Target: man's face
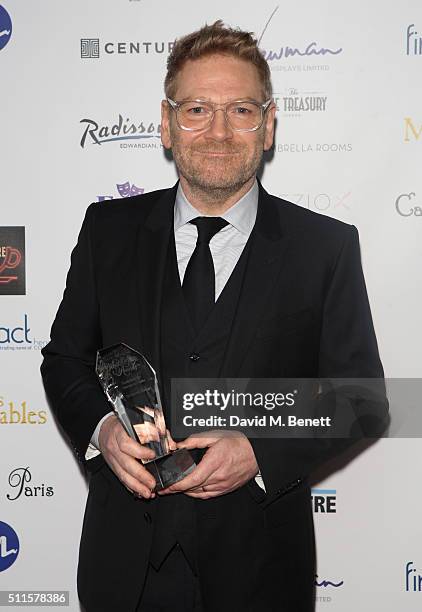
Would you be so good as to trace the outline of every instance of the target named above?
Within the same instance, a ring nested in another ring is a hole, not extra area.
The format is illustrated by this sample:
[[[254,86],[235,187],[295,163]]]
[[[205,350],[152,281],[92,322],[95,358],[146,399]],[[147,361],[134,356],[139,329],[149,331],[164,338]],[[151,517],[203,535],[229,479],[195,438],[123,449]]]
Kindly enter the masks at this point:
[[[229,127],[221,110],[216,112],[211,125],[207,128],[192,132],[180,129],[177,125],[175,113],[163,100],[161,136],[164,147],[171,148],[179,173],[193,189],[207,190],[220,189],[235,192],[255,174],[260,164],[263,152],[271,147],[273,140],[275,110],[273,104],[266,113],[263,125],[255,132],[236,132]],[[253,64],[230,56],[215,55],[196,60],[189,60],[177,75],[175,101],[196,100],[210,101],[217,104],[223,104],[230,101],[252,99],[260,103],[265,102],[258,72]]]

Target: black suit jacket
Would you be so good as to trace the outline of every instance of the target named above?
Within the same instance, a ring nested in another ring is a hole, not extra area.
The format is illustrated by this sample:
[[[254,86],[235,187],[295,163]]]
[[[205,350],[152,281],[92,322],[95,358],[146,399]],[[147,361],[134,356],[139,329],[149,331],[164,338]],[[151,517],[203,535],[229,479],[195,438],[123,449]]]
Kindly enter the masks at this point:
[[[123,341],[144,353],[160,374],[160,311],[166,250],[172,230],[176,187],[88,208],[72,259],[64,296],[52,328],[50,343],[43,350],[42,376],[51,404],[79,459],[92,474],[81,542],[78,579],[80,597],[89,610],[135,610],[148,560],[157,501],[134,500],[100,457],[85,462],[84,456],[96,424],[110,409],[94,374],[96,349]],[[383,377],[361,266],[357,228],[309,211],[268,194],[260,185],[256,227],[232,331],[220,375],[230,377]],[[309,611],[313,609],[314,548],[312,516],[307,478],[313,469],[351,444],[353,440],[255,440],[251,440],[268,493],[264,495],[253,481],[233,493],[209,500],[197,500],[199,570],[206,611]]]

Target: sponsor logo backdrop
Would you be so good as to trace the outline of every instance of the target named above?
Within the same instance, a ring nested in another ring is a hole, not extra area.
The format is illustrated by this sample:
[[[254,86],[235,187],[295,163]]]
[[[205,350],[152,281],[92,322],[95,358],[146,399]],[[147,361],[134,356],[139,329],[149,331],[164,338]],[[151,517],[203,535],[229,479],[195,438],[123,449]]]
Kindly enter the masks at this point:
[[[172,185],[177,176],[160,143],[160,106],[167,53],[176,37],[218,18],[255,32],[270,65],[278,111],[276,142],[262,176],[267,189],[302,206],[358,226],[363,262],[382,359],[388,377],[420,377],[422,373],[421,325],[422,187],[420,164],[422,149],[422,14],[419,0],[390,3],[340,0],[335,6],[327,0],[284,5],[265,0],[256,5],[216,0],[208,6],[188,0],[181,6],[165,1],[83,2],[16,3],[4,0],[0,6],[0,55],[2,134],[0,249],[0,471],[0,589],[70,590],[70,611],[79,612],[76,591],[77,556],[87,485],[47,406],[39,375],[40,351],[48,339],[50,326],[62,295],[70,257],[86,207],[91,201],[105,207],[110,200]],[[416,612],[422,605],[422,544],[420,476],[421,440],[384,439],[364,451],[353,463],[313,483],[313,503],[319,559],[316,580],[317,611],[353,612],[357,609]]]

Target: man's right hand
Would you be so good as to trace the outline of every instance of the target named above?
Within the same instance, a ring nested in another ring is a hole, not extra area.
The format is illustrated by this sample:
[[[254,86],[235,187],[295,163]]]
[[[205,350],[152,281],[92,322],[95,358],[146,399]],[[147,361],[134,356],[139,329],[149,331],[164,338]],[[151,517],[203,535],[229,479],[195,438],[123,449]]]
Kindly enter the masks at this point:
[[[140,444],[134,440],[128,435],[115,415],[110,415],[102,424],[100,429],[98,438],[100,450],[104,459],[125,487],[136,495],[148,499],[156,496],[153,490],[156,484],[154,477],[145,469],[137,459],[149,460],[155,457],[155,452],[146,446]]]

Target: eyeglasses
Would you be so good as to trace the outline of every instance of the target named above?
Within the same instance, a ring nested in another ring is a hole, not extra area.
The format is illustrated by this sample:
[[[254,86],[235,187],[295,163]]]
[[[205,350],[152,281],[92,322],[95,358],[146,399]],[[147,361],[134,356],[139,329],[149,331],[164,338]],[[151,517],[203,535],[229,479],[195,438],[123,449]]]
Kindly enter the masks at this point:
[[[213,103],[200,100],[191,100],[179,102],[167,98],[168,105],[175,111],[177,124],[182,129],[188,131],[194,131],[206,129],[211,125],[216,111],[222,109],[227,123],[233,131],[245,132],[256,131],[262,126],[265,114],[270,105],[272,100],[270,99],[263,103],[242,100],[229,102],[225,104],[218,105]]]

